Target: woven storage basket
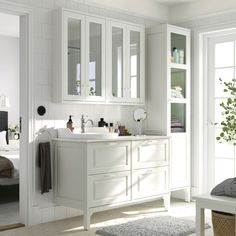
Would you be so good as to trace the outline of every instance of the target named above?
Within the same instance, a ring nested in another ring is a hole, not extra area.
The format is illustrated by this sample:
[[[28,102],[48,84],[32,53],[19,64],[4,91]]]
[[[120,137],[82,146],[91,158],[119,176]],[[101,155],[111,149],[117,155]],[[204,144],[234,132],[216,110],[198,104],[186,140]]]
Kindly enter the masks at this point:
[[[212,211],[212,220],[213,226],[214,236],[235,236],[235,215],[227,213],[222,212]]]

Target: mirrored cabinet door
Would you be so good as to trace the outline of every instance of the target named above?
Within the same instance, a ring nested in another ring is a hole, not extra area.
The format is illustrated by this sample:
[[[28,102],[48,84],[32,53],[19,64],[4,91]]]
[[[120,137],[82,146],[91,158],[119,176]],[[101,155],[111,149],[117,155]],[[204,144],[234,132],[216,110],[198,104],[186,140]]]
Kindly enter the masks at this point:
[[[141,28],[137,27],[133,27],[129,26],[128,29],[128,46],[129,44],[128,53],[128,82],[128,98],[131,100],[137,101],[137,102],[143,99],[144,97],[144,82],[143,84],[144,76],[144,52],[144,32]]]
[[[108,68],[109,70],[109,76],[108,78],[110,82],[109,90],[109,94],[110,100],[115,101],[121,101],[125,98],[126,84],[125,85],[126,60],[125,56],[126,50],[126,32],[125,25],[121,24],[121,23],[109,21],[109,29],[108,33],[109,33],[108,41],[110,45],[110,47],[108,51],[108,63],[110,68]]]
[[[105,100],[105,20],[104,20],[98,18],[86,17],[87,40],[86,38],[87,46],[87,63],[86,61],[87,68],[87,72],[86,79],[87,77],[86,96],[89,96],[91,100],[96,99],[96,101],[101,100]]]
[[[132,30],[128,33],[130,34],[129,43],[130,47],[129,49],[129,53],[130,75],[129,81],[130,83],[130,97],[133,98],[140,98],[140,32],[134,31]]]
[[[66,16],[65,27],[66,31],[65,54],[65,78],[67,78],[67,81],[64,86],[66,99],[76,100],[80,97],[82,98],[84,95],[84,84],[83,77],[85,71],[83,67],[84,63],[84,56],[83,56],[85,48],[84,47],[83,30],[84,32],[84,18],[77,15],[75,17],[71,14]]]

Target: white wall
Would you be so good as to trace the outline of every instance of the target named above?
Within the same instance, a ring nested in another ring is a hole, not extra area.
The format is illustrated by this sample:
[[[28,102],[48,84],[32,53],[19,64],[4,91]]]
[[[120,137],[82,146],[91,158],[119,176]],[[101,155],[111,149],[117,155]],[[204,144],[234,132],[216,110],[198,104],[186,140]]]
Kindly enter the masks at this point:
[[[224,12],[231,12],[236,10],[236,1],[234,0],[228,0],[224,1],[220,0],[199,0],[189,3],[185,3],[173,6],[170,8],[169,17],[170,15],[169,21],[172,23],[180,22],[189,20],[193,20],[202,17],[200,18],[206,17],[210,15],[215,15],[220,14]]]
[[[145,17],[149,17],[162,22],[167,22],[168,20],[169,14],[169,10],[167,6],[165,5],[160,4],[152,0],[117,0],[119,1],[111,0],[84,0],[84,3],[85,2],[92,5],[96,4],[99,6],[105,6],[109,8],[118,9],[122,11],[132,15],[133,14],[137,15],[137,14],[141,15]],[[78,0],[76,1],[80,1],[82,0]]]
[[[0,36],[0,95],[2,94],[6,95],[9,99],[10,103],[10,107],[3,110],[8,111],[8,119],[9,125],[14,124],[19,124],[19,38],[14,37]],[[1,35],[1,29],[0,32]]]

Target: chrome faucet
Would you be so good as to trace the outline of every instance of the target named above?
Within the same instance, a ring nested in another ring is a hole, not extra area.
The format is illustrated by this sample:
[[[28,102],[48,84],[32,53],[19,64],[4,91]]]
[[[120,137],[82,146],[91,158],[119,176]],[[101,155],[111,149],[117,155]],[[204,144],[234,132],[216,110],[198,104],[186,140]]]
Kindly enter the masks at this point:
[[[81,117],[81,133],[85,133],[85,127],[86,123],[90,121],[93,126],[93,121],[90,119],[85,120],[85,116],[83,114]]]

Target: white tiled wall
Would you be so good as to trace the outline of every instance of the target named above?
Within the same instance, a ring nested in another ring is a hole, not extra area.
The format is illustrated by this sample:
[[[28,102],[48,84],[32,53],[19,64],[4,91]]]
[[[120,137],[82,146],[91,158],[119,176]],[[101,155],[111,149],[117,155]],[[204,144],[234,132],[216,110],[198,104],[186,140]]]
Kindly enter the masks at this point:
[[[117,105],[67,105],[57,104],[52,102],[52,91],[53,87],[52,80],[52,46],[53,42],[52,27],[52,10],[61,7],[97,14],[102,16],[106,16],[124,20],[130,22],[143,24],[149,26],[156,23],[150,19],[144,19],[132,14],[125,14],[119,11],[109,9],[96,6],[94,7],[90,4],[85,4],[79,1],[67,0],[9,0],[8,2],[20,4],[24,4],[33,8],[33,52],[34,56],[33,69],[33,77],[35,102],[34,106],[35,118],[35,132],[46,125],[48,127],[65,127],[69,115],[74,115],[73,120],[78,127],[81,114],[85,114],[95,121],[95,125],[100,117],[104,117],[107,122],[119,121],[127,126],[131,131],[135,131],[135,124],[132,117],[135,106],[124,107]],[[35,155],[32,168],[33,170],[32,183],[32,188],[33,190],[30,205],[32,209],[29,219],[29,224],[35,224],[39,223],[76,215],[80,213],[76,210],[53,205],[53,195],[52,193],[41,195],[39,188],[39,170],[36,165],[37,161]],[[47,109],[46,115],[42,118],[36,114],[36,110],[39,105],[44,105]]]

